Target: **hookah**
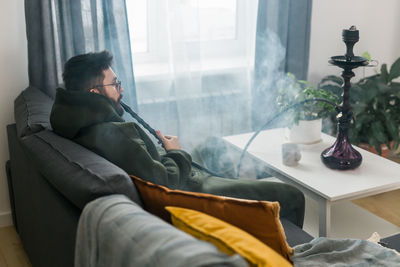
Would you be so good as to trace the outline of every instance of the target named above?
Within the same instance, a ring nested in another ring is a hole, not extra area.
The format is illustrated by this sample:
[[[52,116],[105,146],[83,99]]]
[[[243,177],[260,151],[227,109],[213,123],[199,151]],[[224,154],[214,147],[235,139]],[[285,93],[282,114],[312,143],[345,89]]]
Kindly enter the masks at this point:
[[[352,147],[348,139],[348,132],[353,113],[351,110],[350,101],[350,90],[351,86],[350,79],[355,76],[354,72],[352,70],[358,67],[368,65],[368,59],[358,56],[354,56],[353,49],[354,45],[359,39],[359,32],[354,25],[347,29],[342,30],[342,38],[347,47],[345,56],[333,56],[329,62],[331,64],[339,67],[343,69],[342,75],[344,82],[342,86],[343,90],[343,102],[339,105],[338,124],[338,134],[337,139],[333,145],[322,152],[321,157],[322,162],[329,168],[342,170],[355,169],[362,163],[362,157],[360,153]]]
[[[272,117],[254,133],[245,146],[241,154],[237,168],[236,177],[239,177],[240,173],[241,165],[244,155],[251,143],[259,133],[263,130],[277,118],[289,110],[308,102],[325,102],[334,106],[338,113],[337,117],[338,121],[338,135],[334,144],[322,152],[320,157],[322,161],[328,168],[342,170],[356,169],[361,164],[362,160],[361,154],[353,148],[348,138],[348,132],[353,115],[350,104],[350,90],[351,86],[350,79],[355,76],[354,72],[352,70],[361,66],[366,66],[369,64],[367,59],[359,56],[354,56],[353,49],[354,45],[359,39],[359,32],[354,25],[349,28],[342,31],[342,39],[346,46],[346,54],[343,56],[332,56],[328,63],[343,69],[342,75],[344,82],[342,86],[343,91],[342,98],[342,102],[338,105],[325,99],[313,98],[294,103]]]

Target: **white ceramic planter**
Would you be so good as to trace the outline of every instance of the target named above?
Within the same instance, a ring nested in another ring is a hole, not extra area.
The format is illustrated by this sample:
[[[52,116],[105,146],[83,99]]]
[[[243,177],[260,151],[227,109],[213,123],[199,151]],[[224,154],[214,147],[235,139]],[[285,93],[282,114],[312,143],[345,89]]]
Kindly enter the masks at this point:
[[[307,121],[303,120],[300,120],[298,125],[294,124],[291,129],[287,128],[286,131],[286,137],[289,142],[300,144],[310,144],[317,143],[321,141],[322,119],[318,119],[314,120]]]

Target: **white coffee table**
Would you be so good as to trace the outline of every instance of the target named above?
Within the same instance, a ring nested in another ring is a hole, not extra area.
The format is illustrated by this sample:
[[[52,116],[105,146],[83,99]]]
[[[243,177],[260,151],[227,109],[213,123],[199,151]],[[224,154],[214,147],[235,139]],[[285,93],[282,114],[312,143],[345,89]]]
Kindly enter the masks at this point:
[[[253,140],[248,149],[248,153],[253,156],[266,163],[271,169],[271,174],[277,178],[287,183],[294,185],[319,203],[319,236],[330,236],[331,208],[331,204],[336,201],[349,200],[377,194],[393,190],[400,188],[400,164],[394,162],[359,148],[355,147],[361,154],[363,158],[361,165],[357,169],[342,171],[329,169],[322,162],[320,158],[321,152],[326,148],[331,146],[337,138],[322,133],[322,141],[318,143],[310,145],[300,145],[302,157],[298,165],[294,167],[284,166],[282,162],[281,144],[286,141],[284,135],[284,129],[281,128],[263,131]],[[253,133],[236,135],[224,137],[225,140],[242,150]]]

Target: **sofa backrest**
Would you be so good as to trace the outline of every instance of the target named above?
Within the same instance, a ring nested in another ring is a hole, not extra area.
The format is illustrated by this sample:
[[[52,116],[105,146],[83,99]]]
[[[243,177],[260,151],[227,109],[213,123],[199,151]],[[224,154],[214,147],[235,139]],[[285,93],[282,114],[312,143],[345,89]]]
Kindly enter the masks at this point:
[[[50,115],[53,103],[51,98],[36,88],[32,87],[28,87],[16,98],[14,107],[17,132],[23,147],[28,153],[30,159],[40,173],[44,176],[46,180],[75,205],[81,209],[89,202],[101,196],[113,194],[124,194],[132,200],[141,205],[141,202],[135,186],[126,172],[117,166],[93,152],[70,140],[62,137],[52,132],[50,122]]]
[[[129,176],[120,168],[98,155],[76,143],[62,137],[48,130],[44,130],[24,138],[22,140],[23,147],[28,151],[28,155],[39,171],[47,180],[51,184],[62,194],[78,207],[82,209],[87,203],[101,196],[116,194],[124,194],[135,202],[141,204],[136,188]]]

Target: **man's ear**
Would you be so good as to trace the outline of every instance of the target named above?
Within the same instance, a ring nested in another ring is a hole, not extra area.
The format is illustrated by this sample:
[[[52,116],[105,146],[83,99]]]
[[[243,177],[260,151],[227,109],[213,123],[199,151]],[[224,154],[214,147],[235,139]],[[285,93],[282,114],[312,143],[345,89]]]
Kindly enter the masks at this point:
[[[94,93],[100,94],[100,91],[97,89],[93,88],[89,90],[89,92]]]

